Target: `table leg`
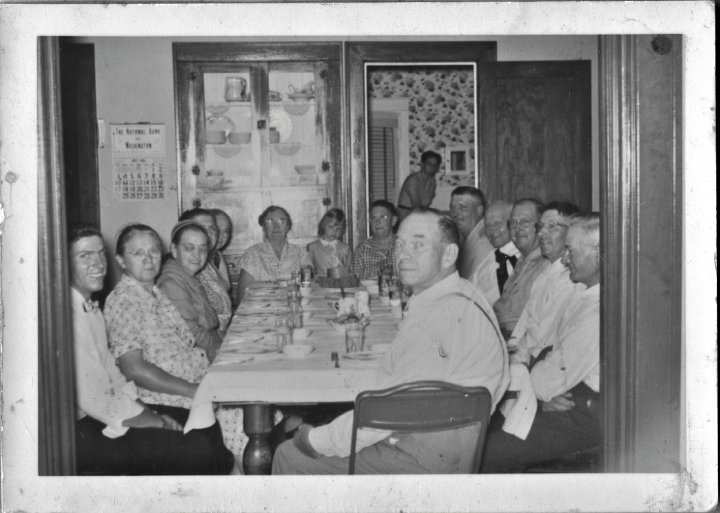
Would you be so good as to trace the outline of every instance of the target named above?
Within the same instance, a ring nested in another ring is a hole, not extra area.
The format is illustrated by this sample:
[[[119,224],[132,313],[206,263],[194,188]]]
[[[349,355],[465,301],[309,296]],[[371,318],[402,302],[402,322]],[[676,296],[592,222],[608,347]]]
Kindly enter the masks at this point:
[[[272,454],[268,441],[268,436],[271,431],[273,425],[272,418],[272,408],[270,404],[251,404],[242,406],[244,410],[243,421],[244,430],[249,439],[243,453],[243,469],[245,474],[250,475],[270,475],[272,467]]]

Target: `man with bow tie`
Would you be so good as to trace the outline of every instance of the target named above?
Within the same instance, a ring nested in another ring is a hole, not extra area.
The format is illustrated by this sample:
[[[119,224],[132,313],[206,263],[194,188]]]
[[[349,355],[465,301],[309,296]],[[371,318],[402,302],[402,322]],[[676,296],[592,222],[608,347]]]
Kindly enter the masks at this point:
[[[92,294],[103,289],[107,266],[106,252],[100,231],[88,226],[79,226],[69,229],[68,242],[73,320],[77,410],[78,418],[76,426],[76,460],[78,472],[117,475],[228,474],[232,468],[232,457],[228,465],[195,436],[184,435],[178,421],[169,415],[160,413],[139,401],[135,383],[125,380],[108,348],[105,323],[102,312],[91,298]]]
[[[508,222],[512,209],[512,204],[505,201],[500,200],[493,203],[486,211],[484,231],[489,241],[495,249],[486,256],[478,266],[470,279],[483,293],[490,304],[498,300],[509,277],[514,273],[514,269],[521,254],[512,241],[508,227]]]

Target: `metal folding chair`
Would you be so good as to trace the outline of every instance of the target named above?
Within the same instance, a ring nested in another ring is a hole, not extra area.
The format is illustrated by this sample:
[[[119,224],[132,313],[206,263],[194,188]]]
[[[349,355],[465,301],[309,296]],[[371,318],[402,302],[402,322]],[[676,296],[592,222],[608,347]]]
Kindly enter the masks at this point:
[[[368,428],[387,430],[399,433],[440,431],[477,424],[481,427],[475,446],[466,448],[475,452],[472,470],[476,472],[479,468],[492,402],[491,395],[485,387],[464,387],[440,381],[418,381],[380,390],[366,391],[359,393],[355,401],[353,428],[348,473],[354,475],[357,429]]]

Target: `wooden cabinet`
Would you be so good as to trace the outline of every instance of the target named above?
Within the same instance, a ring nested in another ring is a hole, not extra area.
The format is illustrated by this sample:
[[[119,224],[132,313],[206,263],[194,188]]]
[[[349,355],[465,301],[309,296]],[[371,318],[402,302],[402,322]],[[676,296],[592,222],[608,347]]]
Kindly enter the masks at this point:
[[[234,225],[233,237],[226,253],[232,274],[239,274],[238,260],[248,247],[262,240],[263,233],[256,219],[268,205],[280,205],[290,212],[293,224],[289,237],[291,242],[304,245],[316,238],[318,222],[326,210],[339,203],[340,151],[339,60],[341,47],[336,44],[208,44],[178,43],[173,46],[176,69],[175,79],[178,125],[181,210],[197,206],[222,209],[230,215]]]

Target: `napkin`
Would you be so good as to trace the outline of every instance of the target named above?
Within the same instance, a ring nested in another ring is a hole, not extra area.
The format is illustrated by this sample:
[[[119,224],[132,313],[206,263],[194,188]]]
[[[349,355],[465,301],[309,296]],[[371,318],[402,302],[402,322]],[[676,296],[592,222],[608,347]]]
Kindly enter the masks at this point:
[[[510,366],[510,376],[511,380],[508,390],[513,391],[518,391],[518,395],[516,399],[511,399],[504,401],[500,408],[505,420],[502,430],[519,438],[525,440],[531,428],[537,409],[537,401],[532,384],[529,371],[525,365],[518,363],[512,363]]]

